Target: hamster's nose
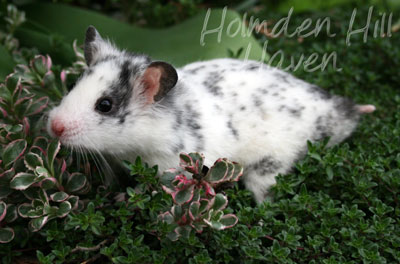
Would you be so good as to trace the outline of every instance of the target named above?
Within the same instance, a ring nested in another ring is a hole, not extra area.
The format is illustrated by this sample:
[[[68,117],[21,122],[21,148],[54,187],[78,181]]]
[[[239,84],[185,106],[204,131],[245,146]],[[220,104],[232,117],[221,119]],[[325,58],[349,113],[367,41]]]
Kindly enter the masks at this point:
[[[58,119],[54,119],[53,121],[52,119],[51,125],[51,129],[53,132],[57,137],[61,137],[61,136],[63,133],[65,129],[65,128],[62,122]]]

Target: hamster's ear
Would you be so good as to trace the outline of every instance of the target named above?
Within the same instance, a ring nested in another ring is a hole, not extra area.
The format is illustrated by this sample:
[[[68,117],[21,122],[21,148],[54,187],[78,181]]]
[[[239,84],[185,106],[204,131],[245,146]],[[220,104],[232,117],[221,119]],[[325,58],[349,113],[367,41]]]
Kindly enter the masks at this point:
[[[147,98],[147,101],[150,103],[156,102],[160,100],[176,85],[178,78],[177,72],[173,66],[165,62],[159,61],[155,61],[150,64],[145,71],[143,75],[141,80],[145,90],[144,93]]]
[[[118,55],[119,53],[118,49],[115,48],[110,42],[103,39],[98,32],[95,27],[89,26],[86,32],[84,48],[84,54],[87,65],[90,66],[101,58],[110,55]]]

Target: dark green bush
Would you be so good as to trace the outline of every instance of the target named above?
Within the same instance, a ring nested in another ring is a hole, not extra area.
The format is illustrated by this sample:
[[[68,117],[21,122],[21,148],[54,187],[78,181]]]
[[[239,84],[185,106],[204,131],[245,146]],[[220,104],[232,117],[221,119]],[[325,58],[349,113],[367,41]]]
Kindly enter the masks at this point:
[[[238,221],[234,227],[219,231],[205,227],[201,233],[179,231],[181,236],[173,243],[170,238],[177,226],[170,221],[160,221],[160,214],[169,211],[175,200],[160,187],[170,183],[154,178],[157,168],[150,168],[138,158],[134,164],[126,163],[131,173],[128,186],[106,187],[101,180],[102,174],[94,167],[94,160],[79,157],[46,136],[42,113],[57,103],[82,70],[84,66],[79,48],[75,48],[78,59],[67,70],[52,64],[50,57],[38,55],[37,51],[19,46],[9,27],[3,31],[2,45],[13,54],[14,61],[19,64],[0,87],[0,145],[0,242],[0,254],[2,263],[37,260],[43,263],[179,263],[400,263],[400,97],[399,93],[400,35],[394,32],[391,38],[370,38],[363,44],[361,34],[352,37],[352,46],[345,45],[345,36],[352,9],[341,7],[329,11],[333,21],[333,31],[338,33],[338,37],[330,38],[323,34],[315,38],[290,38],[283,36],[269,40],[268,53],[273,54],[280,49],[297,60],[312,53],[337,52],[340,73],[329,66],[325,71],[306,72],[302,66],[294,74],[305,80],[319,85],[334,93],[348,96],[358,102],[376,104],[378,111],[372,115],[363,117],[355,134],[344,143],[326,149],[327,140],[309,146],[309,150],[305,158],[297,162],[293,173],[276,176],[277,184],[272,188],[273,198],[259,205],[255,204],[249,192],[239,183],[233,183],[231,187],[221,190],[229,200],[229,205],[222,211],[226,215],[236,214]],[[289,30],[293,29],[307,18],[327,17],[327,13],[302,13],[293,17]],[[185,199],[188,190],[193,182],[182,181],[183,185],[169,185],[169,192],[180,191]],[[356,26],[363,27],[368,8],[359,8]],[[277,21],[278,15],[262,11],[257,16]],[[186,159],[187,169],[193,170],[192,160]],[[268,38],[264,35],[258,34],[260,44]],[[378,13],[374,13],[373,19],[379,19]]]

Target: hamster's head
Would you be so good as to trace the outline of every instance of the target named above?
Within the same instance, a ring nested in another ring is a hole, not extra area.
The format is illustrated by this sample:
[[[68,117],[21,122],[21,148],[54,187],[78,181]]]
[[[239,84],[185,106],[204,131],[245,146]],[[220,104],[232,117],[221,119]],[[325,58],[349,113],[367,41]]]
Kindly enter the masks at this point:
[[[89,27],[86,33],[84,52],[88,67],[71,91],[64,97],[59,106],[55,107],[49,114],[47,128],[50,135],[59,138],[62,144],[79,149],[86,149],[100,151],[106,151],[126,148],[127,142],[133,141],[132,134],[135,130],[140,139],[140,134],[149,133],[149,131],[143,131],[149,123],[156,104],[175,86],[178,77],[176,71],[170,64],[159,61],[152,61],[148,56],[134,54],[119,50],[108,41],[102,39],[95,27]]]

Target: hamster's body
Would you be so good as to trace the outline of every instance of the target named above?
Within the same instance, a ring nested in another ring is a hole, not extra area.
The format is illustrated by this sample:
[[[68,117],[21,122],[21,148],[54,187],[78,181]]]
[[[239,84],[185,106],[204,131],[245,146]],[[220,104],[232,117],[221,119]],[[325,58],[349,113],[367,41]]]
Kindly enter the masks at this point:
[[[158,164],[161,171],[175,166],[179,163],[178,153],[183,152],[202,152],[205,156],[207,165],[222,157],[241,163],[245,168],[244,183],[254,194],[257,201],[262,201],[270,186],[275,183],[274,177],[279,173],[287,173],[295,162],[307,152],[307,140],[315,141],[330,136],[330,144],[338,143],[349,136],[356,126],[360,113],[373,111],[374,107],[370,105],[363,106],[355,105],[348,99],[331,95],[319,88],[296,78],[285,72],[254,61],[243,61],[232,59],[221,59],[192,63],[176,70],[178,78],[171,76],[169,66],[152,75],[155,70],[165,66],[153,65],[148,57],[143,55],[132,55],[117,50],[99,37],[96,30],[94,40],[88,42],[88,35],[86,42],[93,45],[97,41],[104,41],[91,50],[96,50],[98,57],[85,53],[86,57],[92,56],[88,63],[90,66],[76,86],[64,99],[59,107],[55,108],[50,114],[49,127],[50,133],[58,135],[64,144],[92,149],[113,154],[121,159],[134,160],[138,154],[151,165]],[[98,111],[100,98],[110,99],[117,110],[104,113]],[[159,80],[160,91],[152,92],[155,79]],[[105,53],[100,56],[99,51]],[[144,86],[143,79],[147,80]]]

